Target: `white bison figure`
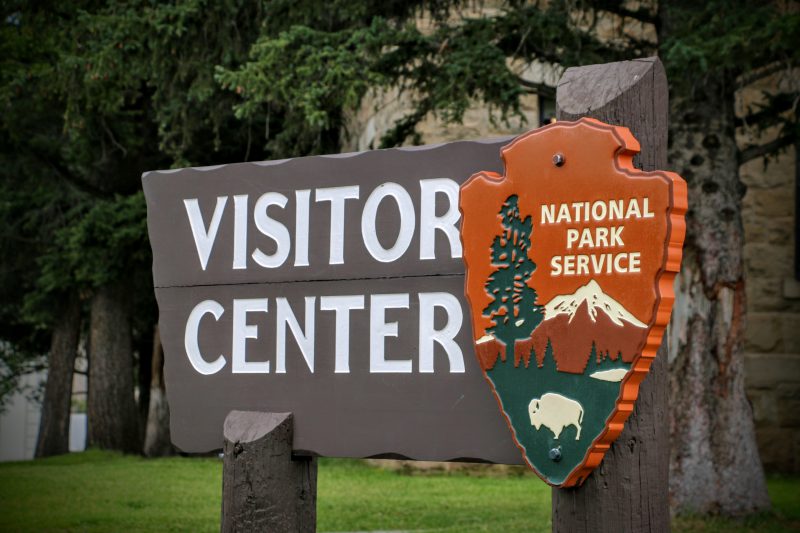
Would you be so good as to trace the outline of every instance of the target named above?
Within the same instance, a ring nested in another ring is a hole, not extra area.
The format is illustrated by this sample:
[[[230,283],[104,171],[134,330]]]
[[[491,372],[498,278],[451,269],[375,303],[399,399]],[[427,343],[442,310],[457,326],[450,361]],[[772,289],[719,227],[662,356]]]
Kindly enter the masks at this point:
[[[583,415],[583,409],[580,403],[576,401],[556,393],[546,393],[540,398],[532,399],[528,407],[531,423],[538,431],[542,425],[552,430],[557,440],[565,427],[572,425],[576,427],[577,433],[575,440],[579,440]]]

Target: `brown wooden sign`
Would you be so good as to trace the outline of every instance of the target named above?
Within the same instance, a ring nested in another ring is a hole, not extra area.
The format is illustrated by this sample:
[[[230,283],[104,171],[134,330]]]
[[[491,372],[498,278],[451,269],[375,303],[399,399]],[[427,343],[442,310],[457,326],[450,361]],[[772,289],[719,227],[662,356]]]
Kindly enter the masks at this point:
[[[579,485],[600,462],[631,412],[641,383],[661,342],[674,299],[672,285],[680,264],[685,229],[686,183],[676,174],[662,171],[644,172],[633,169],[632,159],[640,147],[627,128],[610,126],[590,118],[574,122],[559,122],[518,137],[503,149],[505,173],[479,172],[462,187],[460,202],[463,217],[462,230],[475,348],[482,370],[525,462],[548,483],[558,486]]]
[[[678,267],[684,229],[685,183],[673,173],[638,173],[630,162],[639,145],[626,129],[586,120],[546,126],[511,141],[507,139],[146,173],[143,178],[163,344],[173,443],[187,452],[201,452],[221,448],[224,417],[231,411],[292,412],[294,451],[338,457],[400,456],[423,460],[478,460],[512,464],[526,462],[551,484],[566,487],[583,481],[620,431],[663,334],[672,302],[671,282]]]
[[[501,171],[500,148],[510,140],[504,139],[277,161],[151,172],[142,177],[148,206],[148,225],[154,260],[153,271],[160,316],[173,443],[183,450],[197,453],[223,447],[223,421],[231,410],[294,413],[294,450],[328,456],[361,457],[392,454],[427,460],[471,459],[514,464],[522,461],[474,357],[464,282],[458,203],[459,186],[478,170]]]

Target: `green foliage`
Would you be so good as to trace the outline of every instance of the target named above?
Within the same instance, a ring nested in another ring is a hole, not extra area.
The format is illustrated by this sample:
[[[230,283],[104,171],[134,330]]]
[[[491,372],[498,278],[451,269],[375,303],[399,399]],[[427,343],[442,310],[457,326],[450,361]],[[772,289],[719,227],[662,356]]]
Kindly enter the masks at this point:
[[[569,65],[588,60],[611,60],[645,53],[644,48],[631,50],[630,41],[607,43],[591,32],[565,31],[583,23],[572,16],[568,2],[509,3],[494,14],[467,14],[467,2],[410,3],[404,8],[396,4],[383,5],[344,3],[332,18],[317,15],[335,9],[309,0],[293,13],[282,11],[283,2],[269,9],[286,17],[282,29],[268,25],[250,51],[249,61],[235,68],[223,66],[217,69],[217,80],[242,99],[236,107],[238,116],[250,122],[263,123],[264,139],[272,152],[317,152],[334,148],[344,123],[342,111],[354,107],[369,88],[394,89],[411,97],[414,110],[404,117],[381,139],[381,147],[393,146],[414,138],[416,125],[430,113],[441,117],[446,122],[459,122],[466,110],[478,100],[506,121],[512,116],[522,117],[518,100],[529,89],[512,61],[529,62],[537,59]],[[287,142],[286,137],[300,141],[300,148]],[[411,14],[420,17],[424,24],[410,20]]]
[[[34,317],[24,312],[23,305],[26,295],[35,290],[39,273],[35,261],[51,244],[56,230],[68,222],[68,212],[74,203],[80,201],[78,192],[57,177],[61,168],[57,162],[61,150],[62,126],[60,112],[50,103],[57,91],[54,81],[57,50],[64,44],[64,33],[59,30],[56,22],[62,13],[57,9],[31,10],[22,15],[22,5],[4,4],[3,21],[0,25],[0,257],[0,342],[2,346],[0,380],[0,400],[12,389],[21,374],[41,367],[41,357],[50,345],[46,326],[58,306],[58,300],[52,301]],[[41,27],[51,27],[51,32],[41,31]]]
[[[335,150],[336,146],[326,142],[326,138],[338,139],[338,131],[342,126],[342,111],[356,107],[369,87],[376,85],[382,81],[377,73],[364,69],[365,62],[380,49],[380,35],[386,24],[381,19],[375,19],[370,27],[334,32],[319,31],[303,26],[294,26],[274,37],[268,35],[260,37],[252,46],[249,61],[237,69],[217,68],[216,79],[226,88],[242,96],[242,102],[234,107],[237,118],[248,120],[263,120],[265,124],[265,141],[270,142],[271,151],[291,156]],[[274,116],[281,117],[277,135],[270,139],[269,132]]]
[[[503,120],[507,121],[512,114],[521,117],[519,98],[523,93],[517,77],[506,65],[506,56],[500,45],[496,26],[490,18],[465,19],[459,24],[452,25],[442,24],[429,34],[412,25],[408,25],[390,35],[382,54],[375,62],[374,69],[381,73],[385,87],[395,86],[412,96],[415,110],[399,122],[381,141],[381,148],[403,143],[412,132],[417,123],[430,112],[446,122],[459,122],[468,108],[477,100],[483,101],[490,111],[499,111]]]
[[[682,1],[668,2],[665,11],[665,24],[660,49],[674,93],[680,98],[693,97],[699,87],[708,86],[715,87],[719,98],[733,103],[735,91],[761,79],[776,76],[771,85],[779,91],[763,91],[762,101],[744,111],[744,119],[736,126],[747,126],[759,132],[774,127],[780,132],[778,138],[763,149],[745,150],[739,154],[740,163],[761,156],[770,156],[791,145],[800,142],[800,124],[797,106],[800,90],[796,81],[796,70],[800,65],[800,11],[793,3],[775,2],[749,2],[745,0],[715,0],[701,3]]]
[[[89,208],[74,215],[76,222],[57,231],[54,238],[58,244],[40,257],[42,275],[39,281],[41,291],[52,294],[68,282],[63,277],[65,270],[73,276],[72,282],[87,288],[93,288],[101,286],[149,266],[151,262],[146,224],[146,207],[142,191],[129,196],[117,196],[112,199],[95,201]]]
[[[459,122],[468,108],[478,102],[492,112],[499,112],[501,121],[507,122],[512,115],[522,119],[520,97],[528,92],[540,92],[550,96],[554,92],[552,88],[526,81],[522,66],[535,61],[544,61],[567,67],[578,64],[616,60],[646,55],[650,50],[626,39],[609,42],[599,38],[593,29],[598,20],[583,20],[575,17],[572,2],[535,2],[526,3],[508,2],[493,10],[479,14],[467,14],[464,3],[455,8],[458,16],[443,20],[432,20],[432,30],[423,31],[410,24],[395,34],[373,67],[385,76],[385,85],[397,87],[412,97],[414,110],[400,120],[382,139],[381,148],[397,145],[414,136],[416,125],[430,113],[447,122]],[[579,24],[587,27],[587,31],[578,31]]]
[[[784,68],[795,66],[800,55],[800,11],[781,6],[780,2],[751,2],[744,0],[714,0],[706,2],[667,2],[666,8],[670,24],[660,48],[674,84],[701,83],[708,76],[743,75],[777,62]]]
[[[72,45],[60,56],[60,81],[66,108],[66,133],[80,146],[74,161],[85,173],[94,170],[108,179],[108,165],[116,168],[136,185],[129,192],[138,188],[138,179],[142,171],[162,166],[210,163],[209,155],[222,150],[225,158],[241,159],[244,153],[239,143],[223,143],[221,138],[233,136],[240,142],[244,137],[245,125],[233,124],[232,99],[226,99],[213,78],[214,66],[242,60],[250,43],[257,36],[260,20],[258,2],[243,8],[232,2],[209,2],[201,0],[187,0],[171,4],[141,1],[122,4],[111,3],[80,11],[74,21],[70,32]],[[135,172],[125,172],[131,163]],[[226,153],[234,147],[235,156]]]
[[[489,277],[485,285],[487,292],[493,299],[482,312],[483,315],[493,319],[494,325],[487,330],[504,343],[509,353],[513,354],[515,340],[528,338],[541,321],[544,314],[542,306],[536,304],[537,292],[527,284],[537,265],[528,256],[533,228],[531,216],[527,216],[523,219],[519,210],[517,195],[511,195],[505,201],[500,211],[502,231],[494,240],[491,249],[491,265],[497,268]]]

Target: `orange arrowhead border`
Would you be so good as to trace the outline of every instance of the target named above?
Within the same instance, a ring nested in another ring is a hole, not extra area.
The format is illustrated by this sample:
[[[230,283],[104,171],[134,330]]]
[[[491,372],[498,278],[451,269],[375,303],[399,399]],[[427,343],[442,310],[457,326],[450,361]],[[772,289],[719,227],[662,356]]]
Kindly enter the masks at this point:
[[[640,384],[647,374],[661,344],[664,333],[669,321],[674,300],[673,281],[680,267],[686,230],[685,215],[688,205],[686,182],[677,174],[666,171],[642,172],[633,166],[633,156],[640,151],[640,145],[628,128],[609,125],[593,118],[583,118],[574,122],[557,122],[531,131],[516,138],[501,150],[505,170],[508,170],[507,153],[516,145],[527,139],[561,128],[580,128],[611,133],[619,146],[614,156],[614,165],[618,172],[631,178],[646,177],[659,177],[668,185],[670,194],[664,260],[655,278],[656,292],[655,311],[649,324],[646,339],[632,362],[631,369],[622,381],[616,406],[606,421],[606,428],[590,445],[582,461],[567,477],[561,485],[552,484],[540,474],[526,458],[524,448],[513,438],[528,466],[547,483],[559,487],[569,487],[582,484],[588,476],[601,462],[605,454],[622,431],[625,422],[632,413]],[[485,209],[486,205],[479,202],[481,196],[473,194],[467,200],[463,193],[474,187],[498,186],[507,178],[496,173],[478,172],[462,185],[459,206],[462,218],[461,235],[463,250],[467,249],[464,228],[470,212]],[[465,294],[472,310],[473,340],[477,340],[485,329],[476,327],[482,319],[472,295],[484,290],[485,278],[473,275],[466,252],[464,258],[466,269]],[[485,346],[491,342],[479,349],[476,344],[476,354],[487,382],[494,393],[499,408],[513,436],[514,432],[490,381],[486,374],[486,360],[497,356],[498,346]]]

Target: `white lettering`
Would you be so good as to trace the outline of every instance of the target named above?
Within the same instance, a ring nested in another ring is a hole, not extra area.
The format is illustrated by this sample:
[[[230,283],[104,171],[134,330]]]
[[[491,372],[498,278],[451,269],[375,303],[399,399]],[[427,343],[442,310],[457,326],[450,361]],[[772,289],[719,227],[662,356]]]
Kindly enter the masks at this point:
[[[634,198],[629,200],[629,202],[625,217],[626,219],[633,218],[641,218],[641,214],[638,202],[638,199]]]
[[[577,255],[576,275],[589,275],[588,263],[589,265],[589,255]]]
[[[454,339],[460,330],[463,319],[461,306],[457,298],[451,294],[442,292],[435,293],[419,293],[419,373],[434,373],[434,342],[438,343],[446,352],[450,366],[450,373],[465,373],[465,368],[463,356],[460,348]],[[441,307],[446,311],[448,318],[446,325],[440,330],[434,329],[435,307]]]
[[[555,204],[551,204],[547,205],[541,205],[541,224],[553,224],[555,221]]]
[[[551,276],[558,276],[562,274],[562,268],[561,264],[562,256],[554,256],[551,260]]]
[[[621,253],[614,256],[614,271],[622,273],[628,272],[626,268],[622,266],[622,261],[627,258],[627,254]]]
[[[649,203],[649,199],[650,198],[646,197],[643,200],[643,212],[644,210],[643,218],[654,218],[654,214],[651,210],[650,212]]]
[[[248,195],[234,195],[234,242],[233,269],[247,269],[247,227]]]
[[[310,190],[299,190],[295,191],[296,205],[295,228],[295,255],[294,266],[308,266],[309,228],[309,206]]]
[[[370,298],[370,373],[412,373],[412,360],[385,360],[385,337],[398,337],[398,322],[385,322],[385,311],[390,308],[401,309],[407,309],[409,305],[409,294],[373,294]]]
[[[597,201],[592,204],[591,212],[592,218],[596,221],[600,221],[605,219],[607,214],[607,206],[605,202],[601,201]]]
[[[184,345],[187,355],[192,366],[198,373],[205,375],[213,375],[225,366],[226,361],[223,355],[219,355],[216,360],[210,363],[205,360],[200,353],[198,337],[199,337],[199,325],[204,315],[208,313],[212,314],[216,320],[219,320],[224,311],[223,307],[214,300],[205,300],[196,305],[190,314],[186,326],[184,340]]]
[[[575,275],[575,264],[576,256],[573,255],[563,256],[564,275]]]
[[[268,207],[274,205],[284,209],[288,201],[287,197],[279,193],[270,192],[262,195],[257,201],[254,210],[254,220],[259,231],[274,240],[277,245],[275,252],[271,254],[265,254],[260,249],[256,248],[252,255],[253,259],[261,266],[267,268],[278,268],[284,263],[290,253],[291,245],[289,232],[285,225],[268,216]]]
[[[621,234],[625,226],[617,226],[611,228],[611,242],[610,247],[619,246],[625,246],[621,238]]]
[[[316,297],[312,296],[304,297],[305,305],[305,333],[301,327],[286,298],[276,297],[276,373],[286,373],[286,327],[288,326],[292,333],[311,373],[314,373],[315,355],[314,351],[315,343],[315,305]]]
[[[631,252],[629,255],[629,267],[628,271],[634,273],[640,272],[640,268],[641,252]]]
[[[247,324],[247,312],[268,312],[268,299],[233,299],[232,366],[232,373],[270,373],[270,361],[252,362],[246,361],[246,339],[256,339],[258,335],[258,326]]]
[[[461,216],[458,207],[459,185],[451,179],[429,179],[420,181],[421,195],[420,220],[420,260],[435,259],[435,238],[437,229],[442,231],[447,238],[450,245],[450,258],[458,258],[462,256],[462,248],[458,230],[456,224]],[[449,201],[446,213],[440,217],[436,215],[436,193],[444,193]]]
[[[574,228],[567,228],[567,249],[571,249],[574,243],[578,238],[579,234],[578,230]]]
[[[315,191],[315,202],[331,201],[330,234],[329,264],[343,264],[344,260],[343,256],[344,250],[345,202],[349,199],[359,199],[359,186],[342,186],[344,187],[320,188]]]
[[[581,232],[581,237],[578,246],[579,249],[586,247],[592,248],[594,247],[591,230],[590,228],[584,228]]]
[[[217,199],[214,211],[207,231],[205,228],[197,199],[185,199],[184,202],[202,269],[205,270],[213,247],[227,200],[227,196],[219,196]]]
[[[364,295],[345,296],[322,296],[320,299],[320,309],[324,311],[335,311],[335,373],[349,373],[350,325],[350,312],[353,310],[360,310],[364,309]]]
[[[624,200],[620,199],[618,200],[611,200],[609,203],[609,220],[618,220],[623,219],[624,204]]]
[[[571,222],[571,219],[568,206],[567,204],[560,204],[559,211],[556,221],[556,223],[568,222],[567,223]]]
[[[602,272],[603,265],[606,258],[608,254],[604,254],[596,255],[594,254],[590,256],[592,267],[594,273],[598,273]]]
[[[413,203],[407,191],[396,183],[389,182],[380,185],[371,193],[365,204],[361,224],[362,236],[367,249],[374,259],[380,262],[386,263],[394,261],[401,257],[409,247],[415,230],[415,215]],[[400,229],[395,244],[389,249],[383,248],[378,239],[375,225],[378,208],[382,200],[388,196],[394,199],[398,207],[400,215]]]
[[[596,246],[601,247],[608,247],[608,238],[609,228],[605,227],[598,227],[595,231]]]

